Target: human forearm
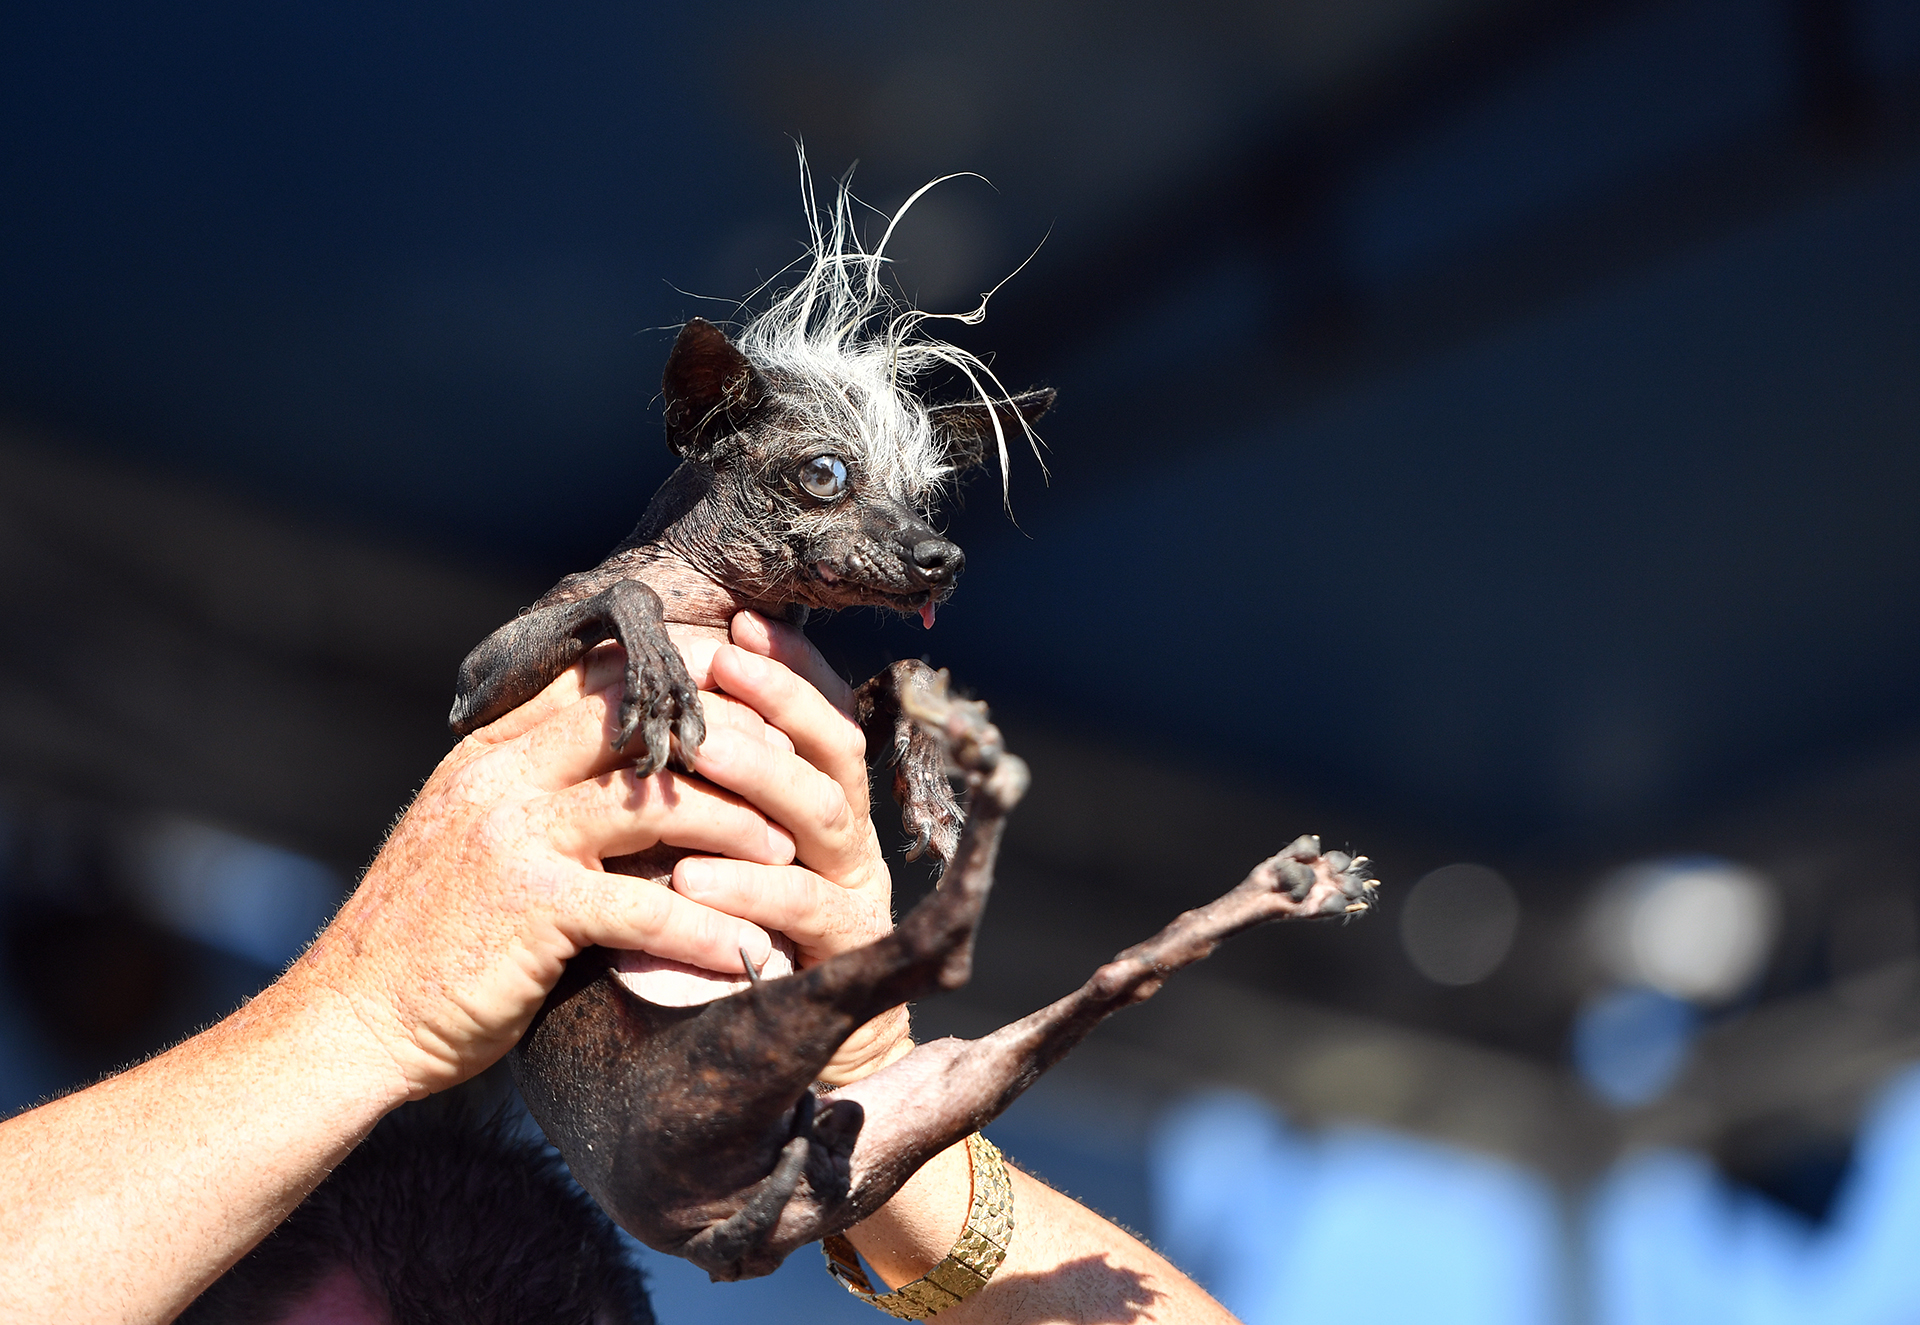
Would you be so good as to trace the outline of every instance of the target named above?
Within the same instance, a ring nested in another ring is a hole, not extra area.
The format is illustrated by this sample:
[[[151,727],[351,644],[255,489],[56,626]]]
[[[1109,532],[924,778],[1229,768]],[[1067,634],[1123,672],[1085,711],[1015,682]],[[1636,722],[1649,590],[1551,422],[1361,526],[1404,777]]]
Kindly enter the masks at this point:
[[[278,1223],[408,1090],[399,1070],[346,1004],[330,991],[302,984],[297,977],[284,979],[218,1025],[109,1081],[0,1123],[0,1320],[166,1321]]]
[[[939,1313],[941,1325],[1048,1325],[1053,1322],[1099,1321],[1232,1323],[1234,1318],[1197,1285],[1141,1241],[1081,1205],[1009,1165],[1014,1195],[1015,1232],[1007,1256],[988,1284],[972,1297]],[[927,1163],[882,1210],[848,1232],[848,1238],[870,1264],[894,1289],[928,1271],[946,1255],[964,1225],[970,1200],[969,1165],[964,1145],[954,1146]]]

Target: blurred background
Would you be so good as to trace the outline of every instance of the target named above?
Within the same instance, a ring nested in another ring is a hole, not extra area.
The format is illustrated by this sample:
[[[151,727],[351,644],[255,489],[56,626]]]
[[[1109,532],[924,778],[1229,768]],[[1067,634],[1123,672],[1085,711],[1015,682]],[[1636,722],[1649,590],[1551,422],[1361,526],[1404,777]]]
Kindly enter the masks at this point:
[[[441,753],[455,663],[491,628],[622,538],[669,467],[655,395],[677,323],[719,317],[801,251],[794,145],[884,211],[938,173],[977,171],[926,196],[895,240],[900,286],[927,309],[963,309],[1034,254],[965,339],[1013,386],[1056,385],[1046,464],[1014,455],[1009,520],[986,481],[951,519],[970,571],[933,633],[855,613],[814,632],[850,676],[923,653],[991,702],[1037,780],[1016,821],[972,987],[918,1010],[923,1033],[974,1033],[1033,1007],[1304,830],[1377,859],[1386,901],[1361,924],[1256,932],[1106,1027],[993,1130],[1018,1160],[1161,1244],[1248,1321],[1883,1321],[1920,1316],[1920,517],[1920,8],[1905,0],[1190,0],[1185,4],[244,4],[14,6],[0,49],[0,1109],[19,1108],[137,1058],[226,1013],[303,947]],[[769,1282],[715,1287],[680,1263],[656,1263],[662,1319],[869,1320],[804,1254]]]

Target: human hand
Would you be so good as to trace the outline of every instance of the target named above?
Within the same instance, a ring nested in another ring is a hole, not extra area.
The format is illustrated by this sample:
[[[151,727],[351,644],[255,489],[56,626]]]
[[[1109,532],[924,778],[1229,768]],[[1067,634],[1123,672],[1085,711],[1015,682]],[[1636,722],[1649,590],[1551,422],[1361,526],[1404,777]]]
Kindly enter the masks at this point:
[[[746,612],[732,621],[731,643],[681,644],[690,670],[703,688],[713,685],[767,722],[766,739],[756,740],[748,723],[736,721],[702,745],[694,770],[740,795],[794,835],[795,862],[772,864],[738,857],[694,856],[681,860],[674,869],[673,888],[690,899],[783,933],[794,942],[802,969],[869,942],[891,930],[891,878],[870,814],[865,738],[851,717],[852,693],[798,629]],[[854,1032],[821,1075],[829,1084],[845,1084],[869,1074],[910,1050],[908,1015],[899,1007]]]
[[[600,861],[662,843],[777,868],[794,860],[795,837],[710,780],[667,771],[643,779],[609,746],[618,721],[615,683],[590,692],[591,668],[575,668],[523,708],[463,740],[436,769],[338,915],[281,982],[294,995],[328,989],[346,1001],[399,1071],[408,1094],[415,1097],[456,1084],[496,1061],[520,1037],[571,957],[590,945],[637,949],[715,970],[738,970],[742,949],[758,964],[773,950],[761,926],[705,907],[676,891],[604,871]],[[709,704],[709,732],[717,735],[764,722],[739,704]]]
[[[801,969],[865,943],[891,930],[891,879],[871,820],[864,734],[851,718],[853,691],[831,668],[801,631],[750,611],[735,616],[729,641],[693,631],[673,638],[698,689],[711,732],[693,761],[694,772],[735,793],[795,837],[795,863],[769,866],[754,860],[696,855],[680,862],[672,877],[676,892],[783,933],[794,942]],[[487,739],[515,732],[585,696],[620,683],[625,654],[610,642],[595,650],[535,699],[477,735]]]

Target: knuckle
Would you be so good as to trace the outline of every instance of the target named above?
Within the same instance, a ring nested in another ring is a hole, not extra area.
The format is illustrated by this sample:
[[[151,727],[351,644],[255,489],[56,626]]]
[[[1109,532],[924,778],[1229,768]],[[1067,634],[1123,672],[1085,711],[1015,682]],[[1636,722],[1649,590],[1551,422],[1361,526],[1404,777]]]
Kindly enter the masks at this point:
[[[738,933],[738,922],[720,912],[705,908],[681,908],[676,914],[682,942],[692,951],[709,953],[730,952],[732,945],[727,941]]]
[[[815,789],[816,806],[814,817],[821,828],[828,833],[837,834],[845,830],[852,820],[851,810],[844,793],[837,784],[827,781]]]
[[[867,754],[867,741],[864,733],[858,725],[850,721],[843,721],[838,724],[839,736],[837,743],[837,753],[843,758],[853,761],[864,762]]]
[[[783,871],[781,878],[783,910],[795,923],[806,923],[817,927],[823,922],[832,923],[833,909],[830,904],[830,889],[822,886],[822,881],[810,871],[796,867]]]
[[[478,743],[476,737],[468,736],[456,750],[463,755],[459,763],[445,763],[430,776],[417,801],[436,793],[449,801],[461,803],[481,803],[488,799],[493,784],[498,781],[503,764],[500,756],[493,747]]]
[[[657,934],[669,927],[674,918],[676,910],[666,889],[655,886],[642,886],[632,890],[632,895],[626,900],[623,918],[632,929],[644,934]]]

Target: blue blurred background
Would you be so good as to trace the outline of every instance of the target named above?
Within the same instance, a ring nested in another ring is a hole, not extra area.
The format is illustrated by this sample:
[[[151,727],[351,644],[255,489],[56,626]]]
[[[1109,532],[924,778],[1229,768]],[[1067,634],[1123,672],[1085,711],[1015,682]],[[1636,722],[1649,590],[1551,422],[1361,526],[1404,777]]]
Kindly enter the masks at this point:
[[[849,674],[923,652],[991,702],[1034,768],[971,989],[918,1010],[924,1031],[974,1033],[1031,1008],[1304,829],[1377,858],[1388,901],[1360,926],[1255,933],[1101,1032],[995,1129],[1016,1158],[1162,1244],[1248,1321],[1886,1321],[1920,1311],[1920,866],[1920,9],[1907,0],[1210,0],[1173,4],[243,5],[25,4],[0,22],[0,1109],[20,1108],[157,1048],[230,1009],[300,950],[440,753],[453,668],[469,646],[564,572],[597,562],[668,470],[655,385],[678,322],[719,317],[801,249],[794,143],[884,211],[938,173],[978,171],[925,197],[896,240],[900,286],[925,308],[963,309],[1039,248],[966,338],[1011,383],[1057,386],[1046,463],[1014,457],[1011,523],[983,483],[951,521],[971,569],[934,633],[856,613],[815,632]],[[805,1256],[766,1284],[714,1288],[678,1263],[656,1270],[663,1319],[867,1319]]]

